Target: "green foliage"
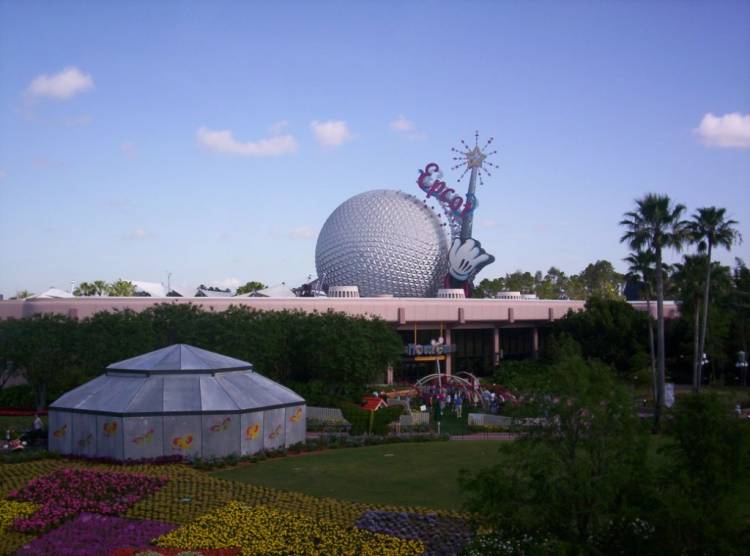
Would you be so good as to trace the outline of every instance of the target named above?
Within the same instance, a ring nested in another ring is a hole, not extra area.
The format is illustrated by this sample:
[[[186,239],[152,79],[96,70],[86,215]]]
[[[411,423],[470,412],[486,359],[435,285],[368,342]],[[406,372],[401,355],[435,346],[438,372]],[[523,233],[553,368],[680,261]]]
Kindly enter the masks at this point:
[[[546,384],[548,375],[548,366],[545,361],[528,359],[529,360],[509,361],[504,361],[497,370],[496,369],[491,378],[491,383],[501,385],[510,389],[516,391],[526,388],[531,382],[538,383],[542,381]]]
[[[51,314],[45,314],[23,319],[8,319],[0,322],[0,359],[10,360],[18,367],[23,368],[27,379],[36,392],[36,407],[46,407],[48,389],[59,390],[76,384],[80,379],[80,375],[75,366],[75,352],[74,347],[77,328],[77,322],[64,316]]]
[[[637,507],[651,499],[646,462],[647,440],[635,416],[629,394],[617,381],[609,368],[598,362],[588,362],[577,356],[568,356],[556,364],[549,366],[551,389],[530,389],[524,393],[547,418],[513,443],[501,446],[503,463],[467,477],[461,482],[471,496],[468,506],[482,526],[490,528],[513,542],[526,538],[549,541],[569,553],[602,553],[604,539],[613,547],[618,543],[627,544],[626,526],[638,517]]]
[[[307,381],[288,380],[286,385],[292,389],[306,400],[307,404],[311,406],[328,407],[334,407],[341,403],[342,399],[342,395],[338,393],[339,389],[335,383],[321,379],[316,379]],[[350,394],[345,398],[354,403],[360,401],[367,391],[365,387],[357,389],[353,389]]]
[[[533,274],[519,270],[494,279],[483,279],[478,285],[473,294],[474,297],[494,297],[499,291],[518,291],[524,294],[536,294],[539,299],[587,299],[593,296],[616,299],[620,297],[619,293],[625,277],[615,271],[611,263],[605,260],[600,260],[588,265],[580,274],[568,276],[563,272],[555,267],[551,267],[544,276],[540,270]]]
[[[738,510],[747,491],[737,487],[749,482],[747,469],[750,464],[750,425],[732,416],[730,407],[712,394],[696,394],[680,398],[669,432],[674,442],[665,445],[661,451],[666,463],[661,471],[661,481],[664,487],[662,516],[658,521],[664,524],[663,536],[673,554],[742,554],[750,541],[750,525]]]
[[[267,288],[267,286],[261,282],[257,281],[248,281],[243,285],[237,288],[236,295],[251,293],[255,291]]]
[[[383,321],[375,318],[353,317],[334,312],[309,314],[298,311],[263,312],[235,306],[221,312],[205,311],[191,304],[163,303],[138,313],[131,311],[101,312],[80,321],[57,315],[47,315],[26,319],[0,321],[0,361],[11,361],[25,370],[28,379],[39,391],[47,388],[63,391],[101,373],[108,364],[176,343],[186,343],[252,362],[257,370],[268,377],[289,385],[308,384],[319,400],[358,399],[367,383],[379,378],[388,364],[400,357],[402,348],[400,337]]]
[[[580,344],[583,355],[588,358],[596,358],[614,367],[621,376],[631,376],[636,371],[649,365],[648,344],[648,318],[645,313],[637,311],[624,301],[592,298],[587,301],[585,311],[575,313],[571,312],[553,324],[553,333],[557,336],[564,334],[574,339]]]
[[[351,423],[350,434],[355,435],[367,434],[386,435],[388,432],[388,425],[394,421],[398,420],[403,411],[403,406],[396,406],[380,409],[374,412],[366,410],[355,404],[341,404],[341,409],[345,419]]]
[[[135,287],[131,282],[119,279],[112,283],[108,283],[102,280],[97,280],[93,282],[81,282],[72,293],[77,296],[106,296],[129,297],[135,295]]]
[[[135,296],[135,286],[129,281],[118,279],[118,280],[108,285],[107,289],[107,293],[109,296],[126,297]]]
[[[18,385],[0,389],[0,407],[18,409],[26,409],[35,407],[36,399],[36,394],[33,388],[28,385]]]

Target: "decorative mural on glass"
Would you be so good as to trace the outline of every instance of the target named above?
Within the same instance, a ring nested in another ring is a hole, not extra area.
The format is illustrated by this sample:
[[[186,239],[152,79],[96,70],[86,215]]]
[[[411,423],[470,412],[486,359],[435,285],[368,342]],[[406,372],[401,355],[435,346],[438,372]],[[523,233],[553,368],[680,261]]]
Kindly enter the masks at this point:
[[[121,417],[107,416],[100,416],[96,416],[97,422],[97,454],[102,457],[117,459],[123,459],[123,426]]]
[[[278,449],[284,446],[285,440],[285,408],[266,410],[264,413],[264,450],[270,450]]]
[[[153,416],[139,417],[127,417],[123,419],[124,439],[124,458],[129,459],[154,458],[163,455],[163,418],[160,416]]]
[[[303,406],[286,407],[285,424],[285,445],[288,446],[299,443],[304,442],[306,438],[306,408]]]
[[[264,418],[264,412],[260,411],[246,412],[241,415],[241,427],[242,431],[241,440],[241,452],[243,455],[256,453],[263,450],[264,440],[263,432]]]
[[[203,423],[203,440],[202,453],[216,457],[220,457],[234,453],[238,454],[240,451],[240,418],[239,414],[218,414],[216,415],[203,415],[202,419]]]
[[[94,457],[97,453],[97,416],[80,413],[76,413],[71,416],[72,444],[72,448],[71,452],[75,455]]]
[[[166,416],[163,418],[164,422],[164,455],[179,455],[187,457],[202,456],[202,432],[203,428],[201,415],[184,415],[182,416]]]
[[[48,447],[51,452],[66,453],[72,453],[71,445],[72,443],[72,427],[71,420],[72,414],[68,413],[54,412],[50,412],[48,419],[48,426],[49,434]]]

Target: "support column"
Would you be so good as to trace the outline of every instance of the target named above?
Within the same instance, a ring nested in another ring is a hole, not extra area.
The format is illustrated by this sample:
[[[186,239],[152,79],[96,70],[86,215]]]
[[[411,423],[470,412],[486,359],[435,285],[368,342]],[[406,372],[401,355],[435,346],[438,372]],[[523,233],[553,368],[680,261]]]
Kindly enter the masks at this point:
[[[532,330],[532,355],[534,359],[538,358],[539,352],[539,336],[538,329],[535,325]]]
[[[501,345],[500,340],[500,328],[496,325],[493,330],[493,366],[499,366],[500,364]]]
[[[389,364],[386,370],[386,384],[388,385],[392,385],[394,381],[394,371],[393,366]]]
[[[449,376],[452,374],[453,358],[453,353],[447,353],[445,361],[445,374]],[[445,344],[449,346],[452,342],[452,332],[450,328],[446,326],[445,333]]]

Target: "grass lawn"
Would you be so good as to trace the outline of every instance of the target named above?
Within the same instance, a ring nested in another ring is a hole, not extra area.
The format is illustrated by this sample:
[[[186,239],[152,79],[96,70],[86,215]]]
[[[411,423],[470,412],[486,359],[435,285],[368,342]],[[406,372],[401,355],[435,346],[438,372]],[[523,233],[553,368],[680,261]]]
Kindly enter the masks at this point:
[[[33,427],[34,415],[30,416],[0,416],[0,427],[1,437],[5,439],[5,431],[8,429],[20,432],[32,429]],[[41,416],[45,428],[47,425],[47,416]]]
[[[498,449],[502,443],[490,441],[472,441],[454,442],[437,442],[395,444],[356,448],[331,450],[316,454],[282,458],[212,473],[217,477],[280,489],[302,492],[306,494],[374,504],[385,504],[409,506],[421,506],[435,509],[460,510],[463,499],[457,480],[460,468],[472,471],[500,462]]]

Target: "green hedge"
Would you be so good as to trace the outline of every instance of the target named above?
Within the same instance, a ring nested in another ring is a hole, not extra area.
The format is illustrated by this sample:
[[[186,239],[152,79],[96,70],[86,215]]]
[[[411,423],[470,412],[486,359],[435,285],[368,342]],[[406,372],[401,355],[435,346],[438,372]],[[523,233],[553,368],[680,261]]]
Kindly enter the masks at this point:
[[[243,306],[231,306],[224,311],[204,310],[192,304],[161,303],[138,313],[129,310],[97,313],[81,320],[61,315],[36,315],[32,318],[0,320],[0,365],[14,364],[21,369],[34,388],[40,407],[55,399],[54,392],[63,392],[101,374],[106,365],[176,343],[185,343],[251,362],[258,371],[272,380],[305,390],[302,394],[316,404],[330,406],[333,400],[360,400],[366,384],[381,379],[388,364],[399,359],[403,349],[400,337],[384,320],[369,316],[356,317],[334,312],[310,313],[299,311],[259,311]]]
[[[35,389],[28,385],[20,385],[6,388],[0,389],[0,407],[18,409],[27,409],[31,410],[35,409]]]

